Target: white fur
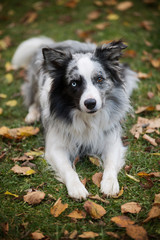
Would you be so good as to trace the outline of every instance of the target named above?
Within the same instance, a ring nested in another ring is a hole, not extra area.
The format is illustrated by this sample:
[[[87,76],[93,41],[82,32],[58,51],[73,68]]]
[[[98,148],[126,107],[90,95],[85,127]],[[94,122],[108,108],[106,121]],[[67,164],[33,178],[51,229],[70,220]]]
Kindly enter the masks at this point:
[[[44,37],[39,37],[35,38],[31,38],[21,43],[17,49],[12,59],[12,64],[15,70],[21,67],[25,67],[26,68],[29,64],[33,56],[37,51],[38,49],[44,45],[52,44],[53,42],[50,38]]]

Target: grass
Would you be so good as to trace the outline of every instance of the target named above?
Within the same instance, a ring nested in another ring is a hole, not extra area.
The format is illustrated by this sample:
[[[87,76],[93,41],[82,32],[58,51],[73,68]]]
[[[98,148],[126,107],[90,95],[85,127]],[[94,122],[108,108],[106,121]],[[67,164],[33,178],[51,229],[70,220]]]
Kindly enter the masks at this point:
[[[105,40],[110,40],[122,38],[128,43],[130,49],[136,51],[136,58],[126,58],[122,60],[129,63],[134,70],[144,72],[152,72],[152,77],[139,83],[139,87],[134,93],[131,100],[132,104],[135,109],[141,105],[155,105],[160,103],[160,93],[157,89],[156,84],[160,82],[159,70],[152,67],[150,62],[141,61],[145,51],[152,53],[154,58],[160,57],[160,53],[154,54],[153,50],[159,48],[159,40],[160,36],[159,27],[160,8],[158,1],[151,5],[146,4],[141,1],[135,0],[132,8],[124,12],[120,12],[113,6],[104,6],[99,8],[90,0],[80,0],[76,8],[72,9],[64,6],[64,0],[60,1],[62,4],[58,6],[57,1],[44,1],[44,5],[42,9],[37,11],[39,17],[34,21],[27,25],[20,21],[26,13],[34,9],[36,1],[30,1],[7,0],[0,2],[2,7],[0,18],[0,40],[7,36],[11,37],[12,45],[5,50],[1,50],[0,55],[0,93],[5,93],[8,99],[0,99],[0,107],[4,110],[0,117],[0,127],[4,125],[10,128],[24,126],[24,118],[27,112],[23,105],[22,97],[19,94],[23,78],[19,76],[17,72],[11,72],[14,76],[14,81],[10,84],[6,83],[5,76],[6,72],[4,67],[6,62],[11,60],[13,54],[19,43],[28,38],[38,35],[46,35],[58,41],[69,39],[80,40],[76,33],[76,29],[89,30],[95,30],[94,34],[91,36],[93,41],[98,43]],[[143,226],[146,230],[150,239],[160,239],[159,219],[154,219],[143,225],[143,221],[147,216],[147,214],[151,208],[155,194],[159,193],[158,184],[158,180],[154,180],[154,186],[149,189],[143,189],[140,184],[132,180],[125,175],[124,170],[120,171],[119,178],[120,185],[125,188],[123,195],[118,199],[109,199],[109,204],[96,202],[102,205],[107,211],[106,215],[100,220],[91,219],[89,215],[84,219],[75,221],[68,218],[67,215],[76,208],[83,209],[84,201],[80,202],[72,200],[67,196],[67,192],[65,186],[54,179],[52,172],[48,169],[47,165],[43,158],[38,157],[32,162],[36,164],[36,174],[32,176],[19,176],[10,171],[14,164],[11,158],[18,156],[34,148],[44,147],[43,131],[39,124],[34,125],[41,128],[41,132],[36,136],[31,137],[21,141],[16,141],[0,138],[0,151],[6,151],[7,154],[0,161],[0,223],[9,223],[9,230],[6,235],[0,227],[0,236],[4,239],[31,239],[30,233],[39,229],[46,236],[50,239],[60,239],[64,237],[64,229],[71,233],[76,229],[80,235],[83,231],[93,231],[99,233],[98,239],[112,239],[105,232],[110,231],[115,232],[121,235],[121,239],[130,239],[125,233],[125,229],[118,227],[110,221],[111,217],[121,215],[120,206],[125,203],[131,201],[137,201],[142,207],[142,211],[138,214],[126,214],[138,224]],[[135,140],[129,131],[133,124],[135,124],[137,116],[134,118],[128,114],[124,129],[124,135],[128,137],[129,147],[127,154],[126,164],[132,164],[132,168],[130,174],[135,176],[138,172],[143,171],[148,172],[159,171],[159,156],[154,156],[145,150],[151,145],[143,139]],[[76,168],[79,175],[88,179],[87,188],[93,195],[97,194],[101,195],[98,188],[92,183],[91,176],[102,169],[93,165],[86,160],[77,164]],[[29,205],[23,201],[23,195],[25,195],[27,189],[36,188],[42,184],[42,186],[38,188],[46,193],[46,197],[40,204],[35,206]],[[50,213],[50,209],[56,201],[48,197],[48,194],[52,194],[55,199],[62,198],[63,203],[68,203],[69,208],[56,219]],[[118,14],[119,18],[117,21],[110,21],[110,26],[101,31],[95,29],[95,24],[107,21],[106,16],[111,12]],[[87,15],[92,11],[99,9],[101,13],[100,18],[89,23],[86,23]],[[152,30],[148,31],[142,28],[139,24],[144,20],[153,21]],[[19,102],[16,107],[12,108],[5,105],[5,101],[15,99]],[[148,118],[159,116],[159,112],[151,112],[140,115]],[[3,195],[6,190],[21,196],[17,199],[11,196]],[[156,96],[151,100],[147,98],[147,91],[152,91]],[[152,147],[151,152],[159,152],[160,146]],[[152,43],[151,47],[146,46],[145,41],[146,40]],[[158,138],[154,133],[153,137]]]

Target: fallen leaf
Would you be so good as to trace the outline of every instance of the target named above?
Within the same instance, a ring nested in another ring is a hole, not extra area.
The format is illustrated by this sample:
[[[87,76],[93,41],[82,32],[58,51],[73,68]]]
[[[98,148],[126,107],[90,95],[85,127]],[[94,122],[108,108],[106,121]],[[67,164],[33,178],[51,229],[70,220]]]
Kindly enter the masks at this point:
[[[88,19],[92,21],[98,19],[100,16],[100,12],[98,11],[93,11],[89,13],[87,17]]]
[[[78,233],[77,230],[75,230],[67,237],[70,239],[75,239]]]
[[[126,165],[124,169],[125,169],[125,172],[129,173],[132,168],[132,165]]]
[[[99,30],[103,30],[110,25],[108,24],[110,23],[105,22],[99,23],[94,26]]]
[[[6,62],[5,64],[5,68],[6,72],[8,72],[14,69],[11,63],[10,62]]]
[[[16,164],[15,166],[10,169],[14,172],[14,173],[26,175],[30,175],[35,174],[35,171],[33,170],[29,167],[20,167],[20,166]]]
[[[160,104],[157,104],[155,107],[156,111],[160,111]]]
[[[147,79],[151,77],[152,75],[151,71],[150,73],[148,73],[138,72],[138,78],[141,79]]]
[[[7,191],[3,194],[13,196],[17,198],[19,197],[19,196],[8,191]]]
[[[84,211],[76,209],[77,210],[72,211],[69,215],[66,215],[71,218],[80,219],[84,219],[86,217],[86,213]]]
[[[144,134],[143,137],[143,139],[147,140],[149,142],[154,146],[155,146],[159,145],[157,144],[155,139],[146,134]]]
[[[159,68],[160,66],[160,58],[158,59],[151,59],[150,61],[153,67],[155,68]]]
[[[96,219],[100,219],[102,216],[106,214],[106,211],[102,206],[91,201],[87,201],[84,203],[84,207],[86,211],[90,214],[92,218]]]
[[[150,31],[152,30],[152,26],[153,22],[151,21],[145,20],[140,23],[141,27],[143,27],[145,30]]]
[[[61,198],[59,198],[53,206],[50,211],[51,213],[54,217],[58,217],[63,211],[65,211],[66,208],[68,208],[68,204],[67,203],[63,204],[61,202]]]
[[[140,172],[136,174],[140,177],[149,177],[149,174],[145,172]]]
[[[147,233],[145,229],[141,226],[135,225],[128,225],[126,228],[126,232],[128,236],[129,236],[133,239],[138,240],[148,240]]]
[[[91,161],[94,165],[99,166],[100,166],[100,159],[97,157],[95,157],[89,156],[90,163]]]
[[[65,5],[67,7],[72,8],[72,9],[76,7],[80,0],[70,0],[66,2]]]
[[[159,194],[155,194],[154,205],[156,205],[160,206],[160,192]]]
[[[3,99],[7,98],[7,95],[2,93],[0,93],[0,98],[4,98]]]
[[[135,58],[137,54],[135,50],[129,49],[130,50],[126,50],[124,54],[124,58],[125,57]]]
[[[117,4],[117,0],[105,0],[104,3],[105,5],[109,6],[113,6]]]
[[[0,110],[0,115],[3,113],[3,109],[1,107]]]
[[[104,203],[109,204],[110,202],[109,201],[102,198],[97,194],[95,195],[89,195],[90,200],[91,199],[100,201]]]
[[[147,183],[144,183],[140,182],[140,186],[145,189],[149,189],[153,187],[153,183],[151,179],[149,178],[145,178],[146,182]]]
[[[24,201],[28,203],[28,204],[35,205],[33,204],[38,204],[44,199],[45,195],[45,193],[40,191],[34,191],[32,192],[28,192],[26,196],[25,194],[23,197]]]
[[[37,240],[39,240],[45,238],[45,236],[38,230],[32,233],[31,234],[32,239]]]
[[[113,222],[119,226],[120,227],[127,227],[129,225],[133,225],[135,222],[130,219],[129,217],[125,216],[114,216],[116,217],[112,217],[111,220]]]
[[[29,157],[34,156],[32,157],[36,156],[40,156],[44,155],[44,151],[38,150],[34,150],[36,151],[30,151],[25,153],[24,155],[25,155]]]
[[[17,104],[17,100],[12,100],[8,101],[4,104],[7,106],[11,107],[15,107]]]
[[[101,1],[94,1],[94,4],[99,7],[102,7],[103,6],[103,2]]]
[[[83,233],[77,236],[80,238],[94,238],[98,236],[99,236],[99,234],[91,231],[87,232],[83,232]]]
[[[87,180],[86,178],[85,178],[81,180],[82,184],[85,186],[86,186]]]
[[[5,73],[5,77],[6,81],[4,81],[8,84],[11,84],[13,81],[13,75],[11,73],[7,73],[6,75]]]
[[[0,135],[7,138],[12,139],[22,139],[26,137],[33,136],[31,135],[35,135],[39,132],[39,128],[35,128],[31,126],[29,126],[17,128],[10,129],[4,126],[0,128]]]
[[[148,217],[143,221],[144,223],[149,221],[154,218],[159,218],[160,216],[160,207],[158,206],[153,206],[149,212],[148,215]]]
[[[153,172],[149,173],[149,176],[152,177],[160,177],[160,172]]]
[[[83,31],[85,30],[78,29],[76,32],[77,36],[81,39],[82,39],[86,41],[90,38],[93,33],[95,33],[95,30],[89,30]]]
[[[139,213],[141,211],[141,207],[139,203],[135,202],[130,202],[126,203],[122,205],[121,206],[121,213],[129,213],[127,212],[132,213],[134,214],[135,213]]]
[[[149,99],[152,99],[154,97],[154,93],[152,92],[147,92],[147,95]]]
[[[134,112],[137,114],[147,111],[148,112],[154,111],[155,109],[155,107],[153,106],[139,106],[137,110]]]
[[[125,171],[126,176],[130,178],[131,179],[136,182],[140,182],[140,180],[129,174],[128,175]]]
[[[21,23],[23,23],[27,25],[34,22],[37,18],[38,16],[37,12],[33,11],[28,11],[30,12],[27,12],[21,20]]]
[[[111,197],[116,199],[122,196],[124,192],[124,190],[123,185],[121,189],[117,195],[114,195]]]
[[[116,8],[120,11],[124,11],[127,10],[133,6],[133,2],[129,1],[125,1],[120,3],[119,3]]]
[[[107,18],[107,19],[111,21],[115,21],[119,19],[119,16],[116,14],[112,13],[108,15]]]
[[[0,223],[0,225],[2,229],[2,231],[6,234],[8,234],[9,229],[9,225],[6,221],[5,223]]]
[[[32,156],[28,156],[24,155],[20,157],[11,158],[11,160],[15,161],[13,162],[22,161],[29,161],[34,159],[34,157]]]
[[[117,233],[113,232],[107,232],[105,233],[113,238],[120,239],[120,237]]]
[[[102,172],[97,172],[99,173],[95,173],[92,177],[92,179],[93,183],[99,187],[100,187],[100,183],[102,179],[102,174],[103,176]]]
[[[160,91],[160,84],[156,84],[158,91]]]

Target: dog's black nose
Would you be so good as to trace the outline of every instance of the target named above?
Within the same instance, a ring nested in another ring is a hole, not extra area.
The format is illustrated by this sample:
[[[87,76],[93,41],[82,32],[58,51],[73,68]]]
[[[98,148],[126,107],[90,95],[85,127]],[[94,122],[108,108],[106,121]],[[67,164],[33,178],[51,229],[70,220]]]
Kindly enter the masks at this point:
[[[86,100],[85,99],[84,104],[87,108],[87,109],[91,110],[94,109],[95,105],[96,107],[96,100],[91,98],[90,98]]]

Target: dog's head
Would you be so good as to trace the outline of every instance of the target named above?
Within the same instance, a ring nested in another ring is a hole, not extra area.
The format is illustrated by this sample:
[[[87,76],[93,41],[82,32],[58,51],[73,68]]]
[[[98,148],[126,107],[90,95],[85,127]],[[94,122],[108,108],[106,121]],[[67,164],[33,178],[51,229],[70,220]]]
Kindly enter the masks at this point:
[[[115,41],[96,48],[94,52],[80,53],[76,53],[72,54],[68,49],[53,49],[45,48],[43,49],[44,63],[43,67],[50,75],[53,80],[53,83],[50,94],[50,110],[58,115],[62,117],[69,118],[71,110],[75,108],[83,112],[90,114],[96,113],[103,107],[105,103],[106,97],[114,86],[121,86],[122,82],[120,68],[119,63],[119,59],[122,53],[122,50],[127,47],[120,41]]]

